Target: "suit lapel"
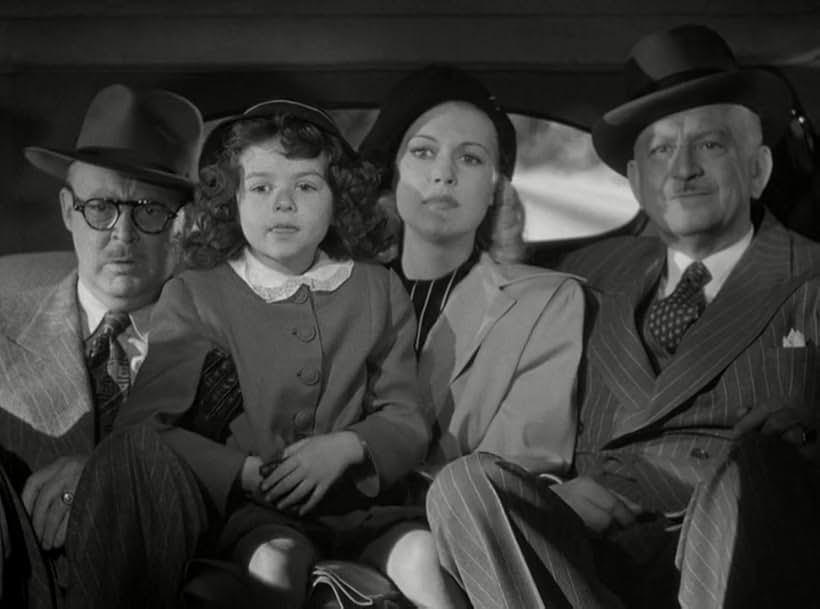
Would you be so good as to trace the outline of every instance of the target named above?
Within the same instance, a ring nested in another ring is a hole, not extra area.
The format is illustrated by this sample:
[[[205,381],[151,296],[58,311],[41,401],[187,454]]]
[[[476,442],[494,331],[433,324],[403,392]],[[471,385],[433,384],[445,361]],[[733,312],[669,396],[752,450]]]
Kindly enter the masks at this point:
[[[497,274],[494,263],[490,262],[485,253],[452,293],[442,313],[432,327],[420,355],[420,368],[426,369],[428,375],[447,376],[446,383],[440,382],[434,386],[448,386],[463,372],[489,331],[500,317],[514,304],[515,300],[503,292],[504,278]],[[453,363],[450,367],[446,361],[441,361],[442,354],[452,354],[447,359]]]
[[[640,420],[631,421],[633,429],[651,424],[669,413],[689,399],[716,377],[729,365],[758,337],[777,310],[801,282],[792,281],[791,256],[792,244],[787,232],[767,216],[749,248],[742,257],[713,302],[708,305],[701,317],[686,334],[674,358],[658,377],[649,408]]]
[[[636,310],[657,283],[665,261],[665,249],[659,244],[648,256],[636,257],[635,278],[621,290],[608,293],[601,299],[596,328],[589,341],[590,356],[594,359],[605,382],[625,408],[618,416],[629,417],[632,412],[644,410],[650,401],[654,388],[656,376],[648,357],[636,320]]]
[[[73,273],[49,291],[29,319],[21,319],[17,327],[9,329],[5,347],[7,351],[6,373],[10,382],[8,400],[3,407],[38,430],[54,437],[63,434],[93,407],[81,345],[80,321],[76,296],[77,273]],[[45,391],[49,395],[38,397],[36,405],[20,396],[37,395],[37,391]],[[38,403],[43,399],[52,400],[50,404]]]

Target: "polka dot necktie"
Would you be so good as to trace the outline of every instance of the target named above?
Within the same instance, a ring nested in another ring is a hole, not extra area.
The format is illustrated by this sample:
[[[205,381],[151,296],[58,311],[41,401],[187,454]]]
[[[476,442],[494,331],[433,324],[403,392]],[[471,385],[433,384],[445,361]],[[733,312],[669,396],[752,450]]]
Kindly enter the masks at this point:
[[[86,343],[85,356],[94,394],[97,430],[98,439],[102,439],[111,431],[114,419],[121,404],[126,396],[131,383],[129,359],[118,339],[119,335],[128,328],[131,322],[128,313],[117,313],[108,311],[104,316],[101,322]]]
[[[689,328],[701,315],[706,305],[705,295],[703,288],[712,277],[703,262],[693,262],[685,270],[677,286],[669,296],[655,301],[650,307],[647,314],[647,326],[657,340],[670,354],[674,354],[685,333]]]

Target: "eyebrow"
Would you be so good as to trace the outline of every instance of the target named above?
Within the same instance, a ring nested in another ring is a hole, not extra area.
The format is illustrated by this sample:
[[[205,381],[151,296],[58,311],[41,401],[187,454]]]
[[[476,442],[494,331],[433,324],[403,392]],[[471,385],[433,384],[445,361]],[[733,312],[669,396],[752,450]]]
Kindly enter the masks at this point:
[[[243,179],[246,180],[259,177],[268,178],[274,175],[274,172],[254,171],[255,172],[246,173]],[[307,171],[300,172],[293,175],[295,177],[316,176],[324,180],[326,179],[324,173],[314,170],[305,170]]]

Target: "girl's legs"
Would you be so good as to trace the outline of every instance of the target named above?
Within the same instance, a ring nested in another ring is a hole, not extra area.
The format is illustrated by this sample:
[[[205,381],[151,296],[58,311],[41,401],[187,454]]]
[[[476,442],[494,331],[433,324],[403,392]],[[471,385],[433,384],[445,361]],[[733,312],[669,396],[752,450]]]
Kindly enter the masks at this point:
[[[278,532],[260,544],[255,544],[246,563],[250,575],[264,584],[271,592],[271,598],[276,600],[276,606],[285,609],[301,609],[306,599],[309,574],[316,560],[315,548],[308,538],[296,531],[282,526]],[[244,552],[246,558],[249,552]]]
[[[463,592],[457,584],[440,566],[432,536],[428,528],[419,522],[405,522],[395,526],[366,546],[362,554],[361,559],[384,572],[407,598],[418,607],[426,609],[467,609],[469,605]]]

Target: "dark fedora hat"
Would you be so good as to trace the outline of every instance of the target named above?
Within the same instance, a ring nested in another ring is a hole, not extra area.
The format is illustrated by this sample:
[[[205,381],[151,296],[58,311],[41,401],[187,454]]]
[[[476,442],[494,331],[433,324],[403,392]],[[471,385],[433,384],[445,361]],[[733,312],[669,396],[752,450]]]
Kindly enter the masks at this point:
[[[602,160],[619,173],[625,174],[628,161],[632,159],[635,140],[645,127],[666,116],[695,107],[722,103],[746,106],[761,118],[766,140],[772,142],[781,135],[790,118],[791,95],[787,85],[778,75],[763,69],[741,68],[726,41],[710,28],[697,25],[683,25],[668,30],[650,34],[639,41],[632,49],[624,69],[628,101],[606,113],[593,127],[592,134],[595,149]]]
[[[383,172],[383,187],[392,187],[393,168],[396,155],[407,130],[417,118],[433,107],[449,101],[464,101],[476,107],[487,115],[495,127],[498,138],[501,173],[511,179],[514,168],[517,150],[515,129],[508,115],[484,84],[467,72],[450,65],[430,65],[411,73],[396,84],[381,105],[378,117],[359,147],[359,151],[365,159],[377,165]]]
[[[129,176],[162,186],[190,190],[193,185],[191,181],[203,127],[200,112],[191,102],[179,95],[163,90],[138,91],[121,84],[115,84],[102,89],[93,99],[87,110],[74,150],[61,150],[38,147],[27,147],[23,153],[34,166],[59,179],[64,179],[69,165],[77,161],[119,171]]]

